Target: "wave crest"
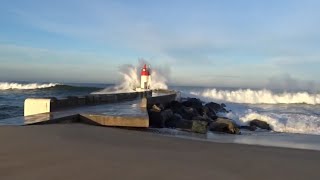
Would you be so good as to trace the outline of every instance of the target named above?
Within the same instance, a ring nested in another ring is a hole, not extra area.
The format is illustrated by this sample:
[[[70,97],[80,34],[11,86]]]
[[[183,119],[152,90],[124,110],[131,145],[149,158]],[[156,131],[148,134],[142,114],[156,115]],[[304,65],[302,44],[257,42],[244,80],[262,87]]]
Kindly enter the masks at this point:
[[[242,125],[249,125],[250,120],[258,119],[266,122],[271,125],[272,129],[277,132],[296,133],[309,134],[313,134],[320,135],[320,119],[319,115],[313,114],[306,114],[300,113],[300,114],[289,112],[284,113],[276,112],[260,112],[253,109],[255,108],[244,110],[240,108],[226,114],[226,117],[230,118],[236,121],[237,124]]]
[[[201,92],[190,92],[191,94],[217,100],[236,103],[259,104],[297,104],[302,103],[315,105],[316,104],[320,104],[320,94],[311,94],[307,92],[303,92],[291,93],[287,92],[281,93],[273,93],[272,91],[264,89],[265,90],[258,90],[244,89],[246,90],[241,89],[232,91],[228,90],[207,89]]]
[[[0,90],[11,90],[15,89],[19,90],[23,90],[40,89],[53,87],[58,85],[60,84],[54,83],[48,83],[44,84],[34,83],[25,84],[19,83],[0,82]]]

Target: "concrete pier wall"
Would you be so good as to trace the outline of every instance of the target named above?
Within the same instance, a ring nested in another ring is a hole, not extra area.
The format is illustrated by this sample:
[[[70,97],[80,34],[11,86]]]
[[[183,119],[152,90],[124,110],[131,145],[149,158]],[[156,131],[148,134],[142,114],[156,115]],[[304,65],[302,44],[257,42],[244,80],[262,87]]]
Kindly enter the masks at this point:
[[[102,104],[115,103],[132,100],[145,97],[152,97],[152,91],[145,91],[143,92],[130,92],[126,93],[104,94],[92,94],[82,97],[72,96],[65,98],[60,99],[54,98],[43,98],[39,99],[29,98],[25,100],[24,109],[24,116],[28,116],[37,114],[53,112],[64,109],[69,108],[84,106],[91,105],[97,105]]]
[[[177,100],[177,93],[175,92],[171,92],[171,91],[166,94],[163,94],[158,96],[148,97],[147,100],[147,108],[151,108],[154,104],[161,104],[166,106],[166,105],[172,101]]]

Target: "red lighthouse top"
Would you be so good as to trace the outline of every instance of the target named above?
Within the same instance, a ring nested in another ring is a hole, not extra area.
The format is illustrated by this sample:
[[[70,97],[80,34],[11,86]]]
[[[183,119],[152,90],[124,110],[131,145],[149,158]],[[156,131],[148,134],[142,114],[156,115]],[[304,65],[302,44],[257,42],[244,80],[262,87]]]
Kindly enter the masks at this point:
[[[150,73],[148,69],[146,63],[143,67],[143,68],[141,72],[141,76],[149,76],[150,74]]]

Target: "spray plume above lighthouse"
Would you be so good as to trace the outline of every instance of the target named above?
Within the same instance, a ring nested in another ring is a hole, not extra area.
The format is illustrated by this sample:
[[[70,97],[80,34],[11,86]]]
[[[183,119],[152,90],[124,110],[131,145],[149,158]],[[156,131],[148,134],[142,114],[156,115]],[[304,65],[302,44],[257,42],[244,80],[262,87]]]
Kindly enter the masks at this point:
[[[96,92],[91,93],[94,94],[108,94],[118,92],[126,92],[143,91],[147,91],[159,89],[168,89],[168,86],[166,84],[166,78],[164,74],[161,70],[163,69],[159,68],[161,69],[153,68],[151,70],[149,63],[148,63],[144,61],[140,61],[137,65],[125,64],[119,67],[119,73],[121,76],[121,81],[120,83],[115,85]]]

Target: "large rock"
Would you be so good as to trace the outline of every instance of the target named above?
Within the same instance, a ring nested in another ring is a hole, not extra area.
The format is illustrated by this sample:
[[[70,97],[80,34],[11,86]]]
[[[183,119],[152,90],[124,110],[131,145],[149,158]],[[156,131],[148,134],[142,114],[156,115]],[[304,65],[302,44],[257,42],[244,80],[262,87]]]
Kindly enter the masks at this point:
[[[206,134],[207,132],[208,126],[208,122],[203,121],[199,121],[193,120],[192,123],[192,127],[191,131],[197,133]]]
[[[188,98],[187,100],[182,102],[183,105],[187,107],[202,107],[202,101],[200,99],[194,98]]]
[[[191,107],[197,110],[199,114],[201,114],[202,116],[203,112],[203,103],[200,99],[194,98],[188,98],[187,100],[182,102],[182,105],[186,107]]]
[[[240,126],[240,129],[245,129],[250,131],[254,131],[258,128],[255,126]]]
[[[208,123],[204,121],[191,120],[193,121],[181,119],[176,121],[175,122],[175,128],[177,128],[183,130],[189,131],[197,133],[201,133],[203,134],[207,133],[208,125]]]
[[[226,133],[235,134],[240,134],[240,130],[236,124],[231,120],[226,118],[222,118],[220,117],[210,124],[209,130],[210,129],[212,131],[222,132]]]
[[[213,120],[217,119],[218,118],[215,112],[216,111],[214,111],[209,108],[205,106],[203,108],[203,116],[208,117]]]
[[[255,120],[250,121],[249,125],[252,126],[257,127],[262,129],[271,130],[272,130],[270,126],[267,122],[255,119]]]
[[[171,101],[166,108],[169,109],[170,109],[175,113],[179,111],[180,109],[184,107],[185,106],[181,105],[183,104],[177,101]]]
[[[156,111],[155,111],[151,109],[149,112],[149,118],[150,126],[159,128],[163,128],[166,127],[166,122],[171,120],[173,114],[172,110],[168,109],[165,110],[160,112]]]
[[[180,114],[174,113],[172,117],[171,115],[171,118],[165,122],[165,127],[172,128],[176,128],[177,126],[177,122],[179,122],[184,119],[182,117]]]
[[[181,115],[184,118],[182,119],[191,120],[195,117],[200,115],[196,109],[192,107],[183,107],[176,112]]]
[[[221,105],[217,103],[211,102],[209,104],[208,102],[205,106],[212,112],[218,113],[220,112],[224,113],[228,111],[225,109],[225,104]]]

